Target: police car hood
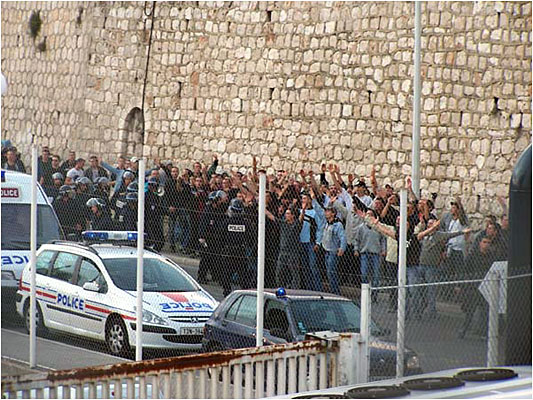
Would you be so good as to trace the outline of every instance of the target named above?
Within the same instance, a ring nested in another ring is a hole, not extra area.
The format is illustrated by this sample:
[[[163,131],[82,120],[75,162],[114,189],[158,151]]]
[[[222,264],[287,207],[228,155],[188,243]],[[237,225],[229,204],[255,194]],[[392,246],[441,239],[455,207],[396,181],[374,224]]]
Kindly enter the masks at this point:
[[[153,292],[145,291],[143,294],[143,302],[148,305],[150,310],[156,312],[161,315],[170,316],[186,313],[188,315],[194,314],[209,315],[216,309],[218,303],[208,295],[202,291],[182,292]],[[136,296],[136,291],[128,291],[131,295]]]

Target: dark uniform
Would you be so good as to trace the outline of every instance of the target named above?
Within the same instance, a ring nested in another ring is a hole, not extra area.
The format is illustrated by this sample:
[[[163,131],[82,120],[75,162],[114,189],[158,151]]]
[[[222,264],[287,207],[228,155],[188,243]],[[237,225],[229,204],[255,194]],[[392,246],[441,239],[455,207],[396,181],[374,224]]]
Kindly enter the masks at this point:
[[[250,231],[250,227],[244,215],[240,212],[231,211],[231,206],[228,215],[223,224],[223,257],[224,261],[222,267],[222,286],[226,297],[231,291],[231,286],[234,274],[238,275],[239,284],[242,288],[247,286],[245,281],[246,277],[247,265],[246,248],[247,236]],[[238,200],[233,198],[232,202]]]
[[[128,203],[123,207],[121,217],[122,215],[122,229],[128,231],[135,231],[138,229],[137,226],[138,208],[137,210],[137,201],[128,201]]]
[[[210,272],[213,280],[221,281],[220,266],[220,258],[223,248],[222,238],[224,233],[226,214],[217,204],[209,203],[204,210],[200,224],[200,238],[205,240],[205,244],[200,247],[201,258],[198,273],[198,281],[204,284],[207,280],[207,273]]]
[[[50,202],[53,202],[59,195],[59,188],[58,188],[55,186],[47,186],[43,188],[43,189]]]
[[[145,230],[147,237],[147,246],[153,246],[156,251],[160,251],[163,247],[164,243],[163,222],[162,218],[164,213],[163,206],[162,205],[161,198],[153,191],[149,189],[145,196]]]
[[[52,204],[64,233],[68,237],[69,234],[75,234],[78,241],[81,238],[81,233],[85,226],[85,217],[80,212],[79,203],[75,198],[71,198],[66,195],[61,195],[56,198]],[[85,203],[82,210],[85,211]]]
[[[96,213],[91,212],[90,225],[92,230],[113,230],[113,224],[109,210],[104,207]]]

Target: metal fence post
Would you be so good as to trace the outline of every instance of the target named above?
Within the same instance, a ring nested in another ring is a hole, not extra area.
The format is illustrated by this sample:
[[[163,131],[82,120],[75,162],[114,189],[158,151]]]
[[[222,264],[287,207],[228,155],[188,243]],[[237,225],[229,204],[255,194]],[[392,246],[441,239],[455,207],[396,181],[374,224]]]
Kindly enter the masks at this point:
[[[138,178],[138,223],[137,246],[137,288],[136,331],[136,361],[142,361],[142,327],[143,323],[142,319],[143,309],[143,261],[144,239],[144,212],[145,194],[144,190],[145,182],[145,161],[142,157],[139,161]]]
[[[37,193],[38,189],[37,185],[38,173],[38,163],[37,148],[33,136],[31,149],[32,153],[31,165],[32,165],[31,205],[30,228],[30,264],[31,268],[30,277],[30,308],[29,312],[30,318],[30,330],[29,359],[31,368],[35,368],[37,364],[36,359],[36,313],[37,309],[36,290],[36,262],[37,240]]]
[[[487,367],[493,367],[498,364],[499,348],[499,283],[498,274],[493,271],[488,273],[489,285],[488,284],[489,291],[488,299],[489,307],[488,333],[487,338]]]
[[[361,310],[360,335],[359,358],[360,362],[356,372],[357,376],[357,383],[364,383],[368,382],[369,374],[370,355],[369,354],[370,329],[371,313],[371,292],[369,284],[362,284],[361,297]]]
[[[257,281],[257,305],[256,346],[258,347],[263,345],[263,339],[264,317],[263,313],[264,309],[263,305],[264,299],[264,264],[265,260],[264,256],[265,250],[265,220],[266,198],[266,175],[262,172],[259,176],[259,199],[258,222],[258,258]]]
[[[398,248],[399,254],[398,277],[398,307],[397,330],[397,352],[396,377],[399,378],[404,376],[404,359],[405,337],[406,294],[406,250],[407,222],[407,191],[403,188],[400,192],[400,230]]]

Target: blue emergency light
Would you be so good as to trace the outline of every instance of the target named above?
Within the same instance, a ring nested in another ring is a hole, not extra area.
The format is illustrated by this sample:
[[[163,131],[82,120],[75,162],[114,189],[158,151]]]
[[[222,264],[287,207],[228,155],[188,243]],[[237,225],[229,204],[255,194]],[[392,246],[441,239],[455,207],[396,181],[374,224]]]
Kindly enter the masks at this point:
[[[1,170],[1,182],[5,182],[5,170]]]
[[[277,289],[276,293],[276,297],[281,298],[286,297],[286,292],[285,288],[281,287]]]
[[[134,231],[83,231],[82,234],[82,239],[90,241],[123,241],[136,242],[138,237],[138,233]]]

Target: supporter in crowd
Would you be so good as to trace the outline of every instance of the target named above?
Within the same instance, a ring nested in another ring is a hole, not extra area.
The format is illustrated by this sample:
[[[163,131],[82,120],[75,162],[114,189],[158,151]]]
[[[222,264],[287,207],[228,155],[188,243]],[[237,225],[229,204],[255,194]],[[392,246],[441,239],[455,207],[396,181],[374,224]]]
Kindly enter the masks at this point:
[[[39,183],[43,186],[52,186],[53,182],[52,181],[52,173],[53,175],[52,166],[52,161],[50,155],[50,151],[48,146],[42,146],[42,155],[38,157],[38,179]]]
[[[451,280],[455,279],[457,277],[457,273],[463,265],[466,252],[466,244],[464,236],[457,236],[448,240],[446,250],[444,268],[444,278]],[[449,204],[451,207],[449,212],[443,215],[440,226],[443,231],[450,232],[461,232],[469,226],[468,218],[465,213],[461,202],[459,198],[457,198]]]
[[[339,258],[343,255],[346,249],[346,242],[344,228],[341,222],[336,217],[336,209],[329,205],[325,210],[326,223],[323,229],[320,243],[325,252],[326,273],[329,281],[329,288],[332,293],[340,294],[340,290],[337,270]]]
[[[67,172],[66,176],[72,180],[72,182],[76,182],[78,178],[83,177],[84,173],[83,168],[85,164],[85,160],[82,158],[78,158],[75,163],[75,166]]]
[[[16,148],[12,147],[6,151],[6,158],[5,162],[2,163],[2,168],[6,170],[21,172],[26,172],[24,166],[22,162],[18,157]]]
[[[464,337],[471,326],[474,314],[477,308],[480,308],[482,316],[480,325],[476,331],[480,333],[486,332],[487,320],[487,303],[478,289],[479,282],[474,282],[459,286],[456,290],[460,293],[461,307],[465,314],[465,318],[459,334],[460,339]],[[494,259],[494,254],[491,248],[492,242],[490,236],[484,236],[467,256],[461,272],[462,278],[469,280],[483,279],[490,268]]]
[[[88,178],[94,183],[95,183],[97,179],[101,177],[105,177],[108,178],[108,174],[106,170],[102,167],[99,165],[99,161],[97,157],[94,155],[89,158],[90,166],[90,167],[85,170],[84,175],[84,176]]]
[[[418,234],[418,240],[421,241],[421,250],[419,266],[416,267],[417,281],[421,283],[433,283],[439,281],[440,278],[438,269],[440,262],[443,248],[446,242],[451,238],[462,235],[469,235],[471,229],[467,228],[462,231],[454,232],[447,232],[439,231],[440,221],[432,217],[428,221],[427,227],[428,229]],[[437,316],[436,301],[436,286],[428,286],[427,291],[428,319],[433,319]],[[422,307],[422,299],[420,295],[417,300],[419,309]]]
[[[63,176],[67,176],[68,171],[75,167],[76,163],[76,155],[75,151],[69,151],[69,155],[67,159],[61,164],[61,171],[63,175]]]
[[[380,275],[381,257],[386,255],[386,238],[379,233],[371,228],[369,224],[363,223],[358,226],[355,231],[354,244],[354,253],[356,257],[360,257],[361,261],[361,275],[362,283],[367,283],[371,282],[371,287],[378,287],[380,282]],[[367,215],[377,219],[377,213],[373,210],[369,208]],[[373,292],[374,300],[377,300],[376,292]]]
[[[316,181],[312,171],[295,174],[282,169],[267,177],[267,206],[265,260],[265,287],[282,285],[301,289],[324,290],[340,294],[339,280],[345,285],[359,286],[360,277],[374,286],[397,284],[397,223],[399,215],[399,196],[391,185],[379,186],[373,169],[368,187],[364,178],[349,174],[344,180],[337,165],[322,164]],[[149,244],[160,250],[167,244],[170,251],[188,255],[201,254],[200,282],[219,281],[227,293],[235,283],[243,288],[254,284],[257,265],[258,162],[253,158],[251,172],[225,170],[215,155],[210,166],[195,161],[192,169],[180,168],[171,161],[150,160],[146,172],[146,190],[145,226]],[[60,158],[44,147],[39,169],[44,189],[53,202],[65,232],[78,234],[83,230],[100,225],[96,218],[100,210],[106,210],[105,227],[110,226],[107,216],[112,217],[112,229],[137,229],[138,159],[120,157],[111,165],[91,155],[89,168],[83,171],[84,161],[71,151],[67,160],[60,166]],[[489,251],[493,259],[506,259],[508,223],[504,201],[501,223],[494,218],[487,219],[483,229],[472,238],[462,235],[468,231],[468,219],[458,198],[453,201],[449,210],[438,222],[434,202],[436,197],[416,199],[407,180],[407,188],[411,191],[408,207],[408,282],[434,282],[436,270],[442,271],[445,279],[462,279],[467,269],[472,268],[465,260],[487,237],[490,241]],[[427,301],[429,317],[436,314],[436,293],[430,289],[426,292],[410,290],[410,317],[419,318]],[[15,149],[3,149],[4,169],[23,170]],[[89,213],[86,204],[91,198],[100,199],[101,205]],[[391,311],[396,307],[395,291],[389,298]],[[234,230],[244,226],[244,232]]]

